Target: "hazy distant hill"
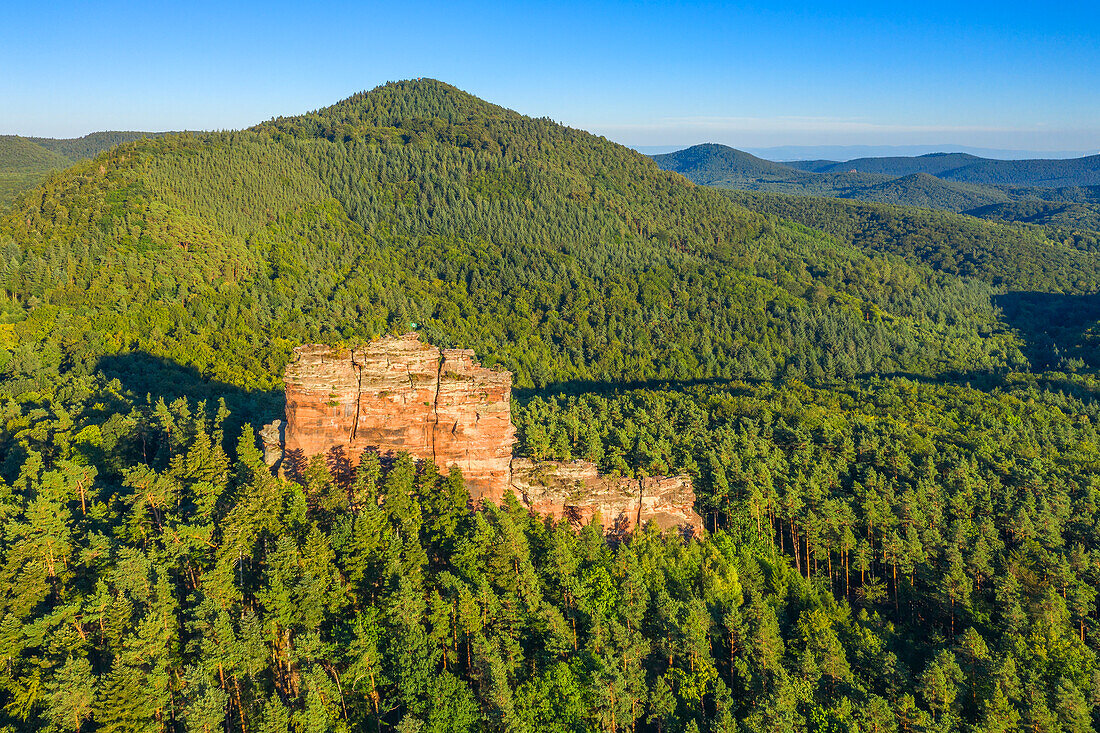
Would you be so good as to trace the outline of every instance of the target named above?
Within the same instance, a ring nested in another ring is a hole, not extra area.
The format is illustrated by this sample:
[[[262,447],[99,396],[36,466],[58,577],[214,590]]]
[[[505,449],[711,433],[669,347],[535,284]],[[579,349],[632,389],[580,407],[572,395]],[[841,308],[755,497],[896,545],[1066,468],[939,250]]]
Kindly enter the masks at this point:
[[[20,192],[30,189],[45,178],[51,171],[63,169],[80,160],[94,157],[100,153],[117,145],[146,137],[153,137],[168,134],[131,131],[106,131],[89,134],[79,138],[61,139],[7,135],[0,136],[0,208],[7,206]]]
[[[842,162],[821,160],[780,163],[765,160],[725,146],[708,144],[653,157],[660,167],[680,173],[698,184],[735,189],[798,195],[828,196],[969,213],[998,220],[1093,229],[1100,227],[1100,186],[1065,183],[1100,179],[1100,156],[1067,160],[1008,161],[985,159],[965,153],[948,153],[909,157],[868,158]]]
[[[836,162],[867,158],[902,157],[915,157],[932,153],[967,153],[976,157],[1005,160],[1042,159],[1062,159],[1077,158],[1093,154],[1096,150],[1045,150],[1041,151],[1021,149],[987,148],[953,144],[930,145],[835,145],[751,147],[743,148],[748,152],[768,160],[781,162],[796,161],[825,161]],[[639,147],[640,151],[650,154],[673,152],[686,146],[666,146],[662,149],[647,149]]]
[[[903,176],[922,173],[943,177],[943,173],[958,169],[973,162],[984,159],[965,153],[934,153],[915,157],[877,157],[856,159],[847,161],[792,161],[785,164],[798,169],[816,173],[859,172],[893,176]]]
[[[652,156],[660,168],[678,172],[699,184],[710,185],[736,179],[757,180],[772,180],[810,184],[816,177],[795,169],[788,165],[765,160],[740,150],[717,144],[702,144],[672,153]]]
[[[842,162],[830,161],[797,161],[786,164],[796,169],[818,173],[859,172],[895,176],[904,176],[919,173],[930,174],[947,180],[994,185],[1055,187],[1100,185],[1100,155],[1069,159],[1003,160],[987,159],[964,153],[935,153],[914,157],[882,157],[857,159]]]
[[[822,174],[800,170],[786,164],[766,160],[740,150],[716,144],[703,144],[672,153],[652,156],[660,168],[682,174],[697,184],[751,190],[777,191],[789,193],[810,193],[819,195],[846,196],[848,191],[889,181],[891,177],[861,173],[833,172]]]

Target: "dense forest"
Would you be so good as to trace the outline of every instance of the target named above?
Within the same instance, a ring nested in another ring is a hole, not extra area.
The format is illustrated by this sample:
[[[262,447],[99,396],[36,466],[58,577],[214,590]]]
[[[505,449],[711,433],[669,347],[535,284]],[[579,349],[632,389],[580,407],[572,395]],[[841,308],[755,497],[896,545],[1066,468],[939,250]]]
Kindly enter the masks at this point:
[[[390,83],[305,116],[273,119],[246,131],[133,140],[71,167],[18,198],[0,224],[0,719],[4,730],[139,731],[1088,731],[1100,724],[1100,519],[1095,240],[1046,227],[999,224],[915,209],[744,194],[697,187],[641,155],[586,133],[493,106],[437,81]],[[292,346],[311,341],[350,344],[412,327],[439,345],[461,345],[516,373],[517,451],[537,459],[587,459],[618,475],[691,474],[707,532],[691,538],[646,529],[622,538],[529,515],[517,500],[471,512],[461,474],[401,455],[367,459],[350,477],[315,459],[294,481],[272,475],[257,449],[254,429],[282,413],[281,375]]]

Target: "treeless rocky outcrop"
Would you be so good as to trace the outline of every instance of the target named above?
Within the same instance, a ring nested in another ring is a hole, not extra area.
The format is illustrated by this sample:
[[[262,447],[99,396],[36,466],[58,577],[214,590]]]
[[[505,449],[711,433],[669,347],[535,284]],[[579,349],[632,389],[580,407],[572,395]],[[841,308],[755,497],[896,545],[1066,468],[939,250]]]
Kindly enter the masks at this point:
[[[422,343],[416,333],[387,337],[353,349],[309,344],[296,349],[286,371],[286,426],[277,421],[260,431],[266,459],[271,465],[286,457],[339,456],[340,461],[356,465],[365,450],[382,454],[406,452],[418,459],[431,459],[443,470],[459,466],[475,501],[490,500],[499,504],[510,490],[534,512],[580,524],[590,523],[598,514],[607,530],[624,532],[652,520],[665,530],[676,527],[702,529],[702,521],[693,509],[694,497],[689,476],[651,477],[640,480],[599,475],[595,463],[535,461],[511,456],[515,433],[510,414],[512,373],[482,367],[469,349],[444,349]]]

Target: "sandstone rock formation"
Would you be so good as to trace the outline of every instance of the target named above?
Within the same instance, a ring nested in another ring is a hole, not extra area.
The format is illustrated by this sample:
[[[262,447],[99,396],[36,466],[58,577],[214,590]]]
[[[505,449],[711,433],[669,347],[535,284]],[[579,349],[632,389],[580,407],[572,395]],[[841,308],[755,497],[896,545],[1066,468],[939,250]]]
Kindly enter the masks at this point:
[[[699,530],[703,528],[702,518],[693,510],[694,498],[690,477],[684,475],[667,477],[625,478],[599,475],[595,464],[585,461],[562,462],[546,461],[538,462],[523,458],[514,458],[512,462],[512,485],[519,497],[534,511],[578,524],[589,524],[597,514],[608,531],[627,532],[652,520],[663,530],[678,528]]]
[[[482,368],[470,350],[444,349],[421,343],[416,333],[384,338],[351,350],[315,345],[296,348],[285,375],[287,411],[285,450],[308,456],[341,450],[354,465],[365,450],[404,452],[421,459],[431,459],[444,470],[456,464],[462,471],[473,498],[500,501],[510,486],[510,463],[515,432],[510,419],[511,373]]]
[[[353,349],[314,345],[298,347],[286,371],[286,425],[277,421],[260,432],[266,460],[272,466],[284,457],[337,456],[355,466],[364,451],[405,452],[419,459],[432,459],[443,471],[455,465],[461,469],[473,499],[500,503],[510,490],[535,512],[585,525],[599,515],[606,530],[624,532],[652,520],[663,529],[684,528],[702,529],[702,519],[693,511],[694,497],[689,477],[684,476],[629,479],[599,475],[595,463],[535,461],[511,457],[515,433],[510,417],[511,373],[482,368],[470,350],[442,349],[421,342],[415,333],[397,337],[386,337]]]
[[[276,420],[262,428],[258,435],[263,448],[264,460],[269,467],[275,466],[283,458],[284,434],[284,427],[281,420]]]

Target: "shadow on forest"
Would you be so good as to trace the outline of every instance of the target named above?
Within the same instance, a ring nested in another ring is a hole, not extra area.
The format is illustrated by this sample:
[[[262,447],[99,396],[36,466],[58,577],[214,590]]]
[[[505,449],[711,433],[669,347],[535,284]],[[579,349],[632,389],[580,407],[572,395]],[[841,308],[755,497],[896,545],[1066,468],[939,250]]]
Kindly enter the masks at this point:
[[[684,380],[656,379],[622,382],[603,382],[592,380],[572,380],[552,383],[540,388],[513,388],[512,394],[514,399],[521,402],[537,396],[596,394],[611,394],[646,389],[658,391],[683,391],[695,387],[720,387],[729,385],[764,384],[764,380],[748,378],[701,378]],[[740,387],[734,387],[730,393],[748,395],[751,391]]]
[[[153,405],[162,398],[167,404],[183,396],[193,404],[205,400],[212,413],[221,397],[232,414],[226,424],[227,432],[236,434],[241,424],[250,423],[257,431],[262,425],[285,415],[285,395],[283,390],[249,390],[223,382],[206,379],[197,369],[168,359],[143,352],[132,352],[100,357],[95,369],[109,379],[117,379],[125,390],[141,400],[147,396]]]
[[[1092,331],[1100,320],[1100,294],[1074,295],[1034,292],[1010,292],[995,297],[994,302],[1002,311],[1007,324],[1018,331],[1025,342],[1024,351],[1034,371],[1048,370],[1071,371],[1086,366],[1092,368],[1100,367],[1100,352]]]
[[[1033,371],[1072,371],[1100,368],[1100,340],[1094,337],[1093,330],[1100,321],[1100,294],[1070,295],[1035,292],[1012,292],[996,296],[993,301],[1002,310],[1005,323],[1018,331],[1024,342],[1024,351]],[[96,369],[109,378],[117,378],[124,389],[140,399],[147,395],[154,404],[161,397],[166,403],[183,396],[192,402],[206,400],[211,410],[222,397],[232,414],[226,427],[236,429],[249,422],[255,429],[285,415],[285,393],[281,390],[250,390],[205,378],[194,368],[143,351],[101,357]],[[552,383],[540,388],[514,388],[512,397],[521,403],[535,396],[621,393],[639,389],[685,391],[695,388],[728,387],[732,393],[750,394],[744,385],[760,385],[767,381],[741,378],[701,378],[684,380],[652,379],[624,382],[603,382],[592,380],[571,380]],[[935,377],[899,373],[858,375],[860,381],[873,377],[910,379],[922,382],[968,384],[985,391],[1003,384],[1005,375],[999,370],[994,372],[943,373]],[[1079,392],[1081,387],[1050,383],[1048,387]],[[815,386],[843,388],[843,384],[834,382]],[[1097,395],[1089,393],[1078,397],[1096,399]]]

